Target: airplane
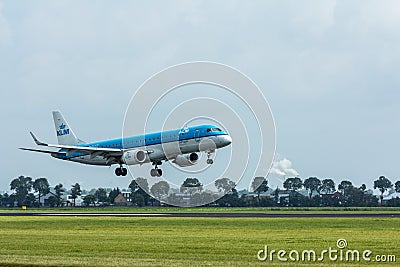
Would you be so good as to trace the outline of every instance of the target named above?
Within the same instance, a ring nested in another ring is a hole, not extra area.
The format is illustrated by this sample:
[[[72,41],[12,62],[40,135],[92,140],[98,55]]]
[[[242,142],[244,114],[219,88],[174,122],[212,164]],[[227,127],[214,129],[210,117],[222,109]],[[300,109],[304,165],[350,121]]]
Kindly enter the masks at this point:
[[[74,133],[60,111],[52,111],[58,142],[58,144],[50,144],[39,141],[31,131],[30,134],[37,145],[52,148],[57,148],[57,151],[27,148],[19,148],[23,150],[50,154],[54,158],[92,165],[110,166],[116,164],[120,166],[115,169],[116,176],[127,176],[127,170],[123,165],[141,165],[147,163],[152,163],[153,167],[150,172],[151,177],[158,177],[162,176],[162,170],[158,166],[162,164],[162,161],[171,161],[181,167],[187,167],[197,164],[199,157],[198,153],[205,152],[207,155],[207,164],[213,164],[213,159],[210,158],[212,154],[217,149],[225,147],[232,143],[232,139],[228,133],[213,125],[201,125],[188,127],[184,127],[179,129],[120,138],[87,143],[78,138]]]

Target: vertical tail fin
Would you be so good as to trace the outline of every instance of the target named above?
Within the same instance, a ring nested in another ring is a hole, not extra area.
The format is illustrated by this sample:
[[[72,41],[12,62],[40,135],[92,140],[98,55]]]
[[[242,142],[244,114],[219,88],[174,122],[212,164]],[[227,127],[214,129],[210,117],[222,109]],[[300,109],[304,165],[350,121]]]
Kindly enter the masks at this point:
[[[61,113],[61,112],[57,111],[53,111],[53,117],[57,136],[58,142],[58,144],[63,145],[76,145],[82,143],[82,141],[78,139]]]

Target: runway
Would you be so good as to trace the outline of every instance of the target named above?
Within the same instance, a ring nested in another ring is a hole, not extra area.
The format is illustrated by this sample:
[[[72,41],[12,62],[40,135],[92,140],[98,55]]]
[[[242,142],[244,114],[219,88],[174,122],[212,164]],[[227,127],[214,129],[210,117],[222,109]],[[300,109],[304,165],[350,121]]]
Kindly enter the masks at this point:
[[[318,213],[94,213],[84,212],[62,213],[29,212],[0,212],[0,217],[11,216],[36,217],[152,217],[175,218],[400,218],[400,213],[380,213],[374,214],[352,213],[340,213],[336,214]]]

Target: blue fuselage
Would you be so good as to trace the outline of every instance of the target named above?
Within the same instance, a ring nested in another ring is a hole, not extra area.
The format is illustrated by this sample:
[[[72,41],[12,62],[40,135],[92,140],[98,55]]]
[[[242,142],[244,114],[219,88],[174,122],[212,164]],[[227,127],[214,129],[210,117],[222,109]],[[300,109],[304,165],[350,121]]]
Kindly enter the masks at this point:
[[[231,143],[231,139],[228,133],[213,125],[199,125],[197,126],[187,127],[179,129],[134,136],[87,143],[78,146],[86,147],[118,149],[126,151],[138,149],[141,150],[149,151],[149,157],[151,161],[166,160],[170,154],[183,154],[204,151],[212,151],[218,148],[226,146]],[[85,154],[80,152],[75,152],[69,155],[55,154],[54,157],[65,160],[69,160],[92,165],[109,165],[117,163],[111,162],[107,159],[99,155],[94,156]],[[169,147],[173,147],[177,143],[180,151],[172,151],[177,149],[173,148],[169,151]],[[208,140],[208,142],[202,142],[202,140]],[[60,152],[64,151],[61,148]],[[115,160],[118,161],[117,157]]]

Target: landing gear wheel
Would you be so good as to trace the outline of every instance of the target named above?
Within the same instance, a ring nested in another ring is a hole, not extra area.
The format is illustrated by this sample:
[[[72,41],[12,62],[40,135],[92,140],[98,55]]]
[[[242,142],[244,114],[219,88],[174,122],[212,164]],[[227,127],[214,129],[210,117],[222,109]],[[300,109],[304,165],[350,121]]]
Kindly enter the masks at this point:
[[[127,169],[122,167],[117,168],[115,170],[115,174],[118,176],[126,176],[127,174]]]
[[[212,153],[212,151],[208,151],[207,154],[207,159],[206,163],[209,164],[213,164],[213,159],[210,158]]]
[[[160,165],[163,163],[160,161],[158,162],[153,162],[152,165],[154,165],[154,169],[151,169],[150,171],[150,175],[153,177],[161,177],[162,175],[162,170],[160,169],[158,169],[158,165]]]
[[[162,176],[162,170],[157,168],[153,169],[150,170],[150,175],[153,177],[158,177]]]

